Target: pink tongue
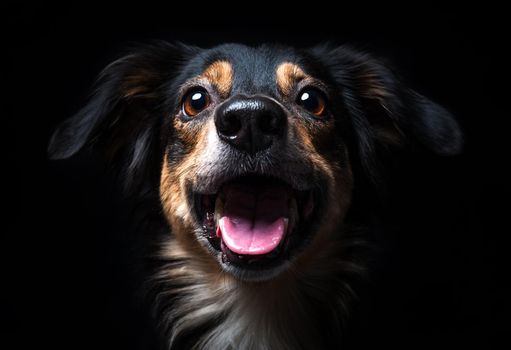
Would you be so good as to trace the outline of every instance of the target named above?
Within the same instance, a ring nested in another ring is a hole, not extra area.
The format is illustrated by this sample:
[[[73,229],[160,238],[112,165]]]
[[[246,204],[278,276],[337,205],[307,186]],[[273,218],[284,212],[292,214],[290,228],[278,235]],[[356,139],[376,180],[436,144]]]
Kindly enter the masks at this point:
[[[224,212],[219,222],[219,234],[228,248],[235,253],[243,255],[260,255],[269,253],[277,247],[285,235],[287,227],[289,192],[285,187],[281,186],[258,188],[248,187],[241,185],[232,185],[225,190]]]

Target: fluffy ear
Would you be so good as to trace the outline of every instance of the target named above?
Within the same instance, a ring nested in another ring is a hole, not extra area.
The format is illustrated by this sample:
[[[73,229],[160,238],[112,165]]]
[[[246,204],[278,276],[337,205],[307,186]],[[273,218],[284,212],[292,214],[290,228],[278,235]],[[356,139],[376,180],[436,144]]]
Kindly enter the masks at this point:
[[[176,69],[194,49],[179,45],[173,45],[163,42],[159,42],[138,48],[131,53],[113,62],[104,69],[97,80],[95,92],[88,103],[75,115],[58,126],[51,138],[48,149],[50,159],[64,159],[72,156],[85,147],[91,145],[101,147],[103,152],[111,159],[122,155],[122,161],[126,168],[126,180],[136,178],[135,173],[141,169],[154,149],[159,146],[159,126],[160,121],[158,110],[161,105],[162,91],[166,84],[173,79]]]
[[[411,116],[416,116],[409,123],[409,127],[414,136],[425,145],[437,153],[445,155],[456,155],[462,152],[463,144],[463,138],[461,130],[455,118],[446,109],[423,96],[411,90],[407,90],[408,98],[407,104]]]
[[[319,47],[314,50],[315,55],[326,64],[334,75],[334,79],[340,88],[348,109],[354,120],[355,128],[363,131],[360,137],[361,147],[370,147],[372,143],[402,145],[407,141],[416,140],[432,151],[442,155],[455,155],[461,152],[463,144],[462,133],[456,120],[448,111],[439,105],[405,86],[393,71],[382,62],[366,54],[344,46],[333,49],[325,47]]]

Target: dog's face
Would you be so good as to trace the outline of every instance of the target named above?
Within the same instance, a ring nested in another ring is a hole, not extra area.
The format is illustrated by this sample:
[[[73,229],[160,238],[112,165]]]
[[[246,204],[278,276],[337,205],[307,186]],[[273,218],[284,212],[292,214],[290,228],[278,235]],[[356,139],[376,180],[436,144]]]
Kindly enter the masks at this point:
[[[199,255],[201,250],[210,253],[222,268],[242,279],[265,279],[276,275],[307,250],[312,241],[321,240],[338,225],[349,202],[351,191],[351,173],[346,146],[340,131],[347,126],[345,114],[338,90],[319,69],[294,52],[286,49],[261,50],[237,46],[226,46],[195,58],[190,64],[194,69],[183,69],[187,73],[178,82],[166,128],[171,129],[174,137],[169,137],[165,147],[160,190],[163,207],[174,232],[182,242],[191,248],[199,243],[202,247],[196,249]]]
[[[260,281],[275,277],[294,266],[306,264],[337,235],[350,202],[354,183],[353,166],[359,163],[369,177],[373,176],[374,149],[380,145],[387,147],[406,143],[405,134],[440,153],[451,154],[459,150],[461,142],[457,124],[444,109],[403,86],[391,71],[373,58],[346,48],[331,49],[324,47],[307,50],[265,46],[254,48],[238,45],[225,45],[207,50],[164,45],[150,47],[117,61],[105,71],[98,93],[88,106],[55,134],[49,150],[58,158],[65,158],[76,152],[90,139],[98,139],[107,145],[110,153],[127,159],[128,180],[143,185],[159,178],[159,193],[164,214],[178,243],[187,254],[212,261],[212,269],[224,270],[240,280]]]

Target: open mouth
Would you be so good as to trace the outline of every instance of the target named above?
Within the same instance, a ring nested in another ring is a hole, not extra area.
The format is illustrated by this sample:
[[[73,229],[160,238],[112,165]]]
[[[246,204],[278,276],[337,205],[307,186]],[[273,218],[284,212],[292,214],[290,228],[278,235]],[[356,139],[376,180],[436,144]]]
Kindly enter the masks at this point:
[[[312,191],[299,191],[294,189],[282,180],[258,175],[247,175],[224,183],[216,194],[210,195],[195,194],[194,199],[195,212],[203,228],[203,234],[209,243],[212,252],[219,256],[221,263],[226,267],[247,270],[269,270],[284,264],[306,242],[314,209],[314,197]]]

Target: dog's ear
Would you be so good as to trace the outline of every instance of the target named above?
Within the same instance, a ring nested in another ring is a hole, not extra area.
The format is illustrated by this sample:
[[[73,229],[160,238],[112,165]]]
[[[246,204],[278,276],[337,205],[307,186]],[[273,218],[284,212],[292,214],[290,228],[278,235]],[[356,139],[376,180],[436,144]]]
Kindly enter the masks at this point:
[[[462,134],[459,125],[453,116],[444,108],[404,85],[397,75],[386,65],[381,61],[369,55],[345,46],[334,48],[324,46],[313,49],[314,54],[333,72],[333,78],[340,88],[347,107],[354,120],[355,127],[364,131],[361,142],[369,145],[373,142],[389,145],[401,145],[412,140],[416,140],[429,149],[441,155],[455,155],[461,152],[463,144]]]
[[[152,150],[159,145],[159,124],[161,120],[158,111],[162,104],[161,97],[166,86],[174,77],[178,68],[195,49],[180,44],[174,45],[164,42],[157,42],[131,50],[133,52],[113,62],[104,69],[97,80],[95,92],[87,104],[75,115],[58,126],[49,143],[48,154],[51,159],[66,159],[88,146],[100,147],[102,152],[110,159],[121,159],[125,167],[125,178],[129,181],[147,160]]]

